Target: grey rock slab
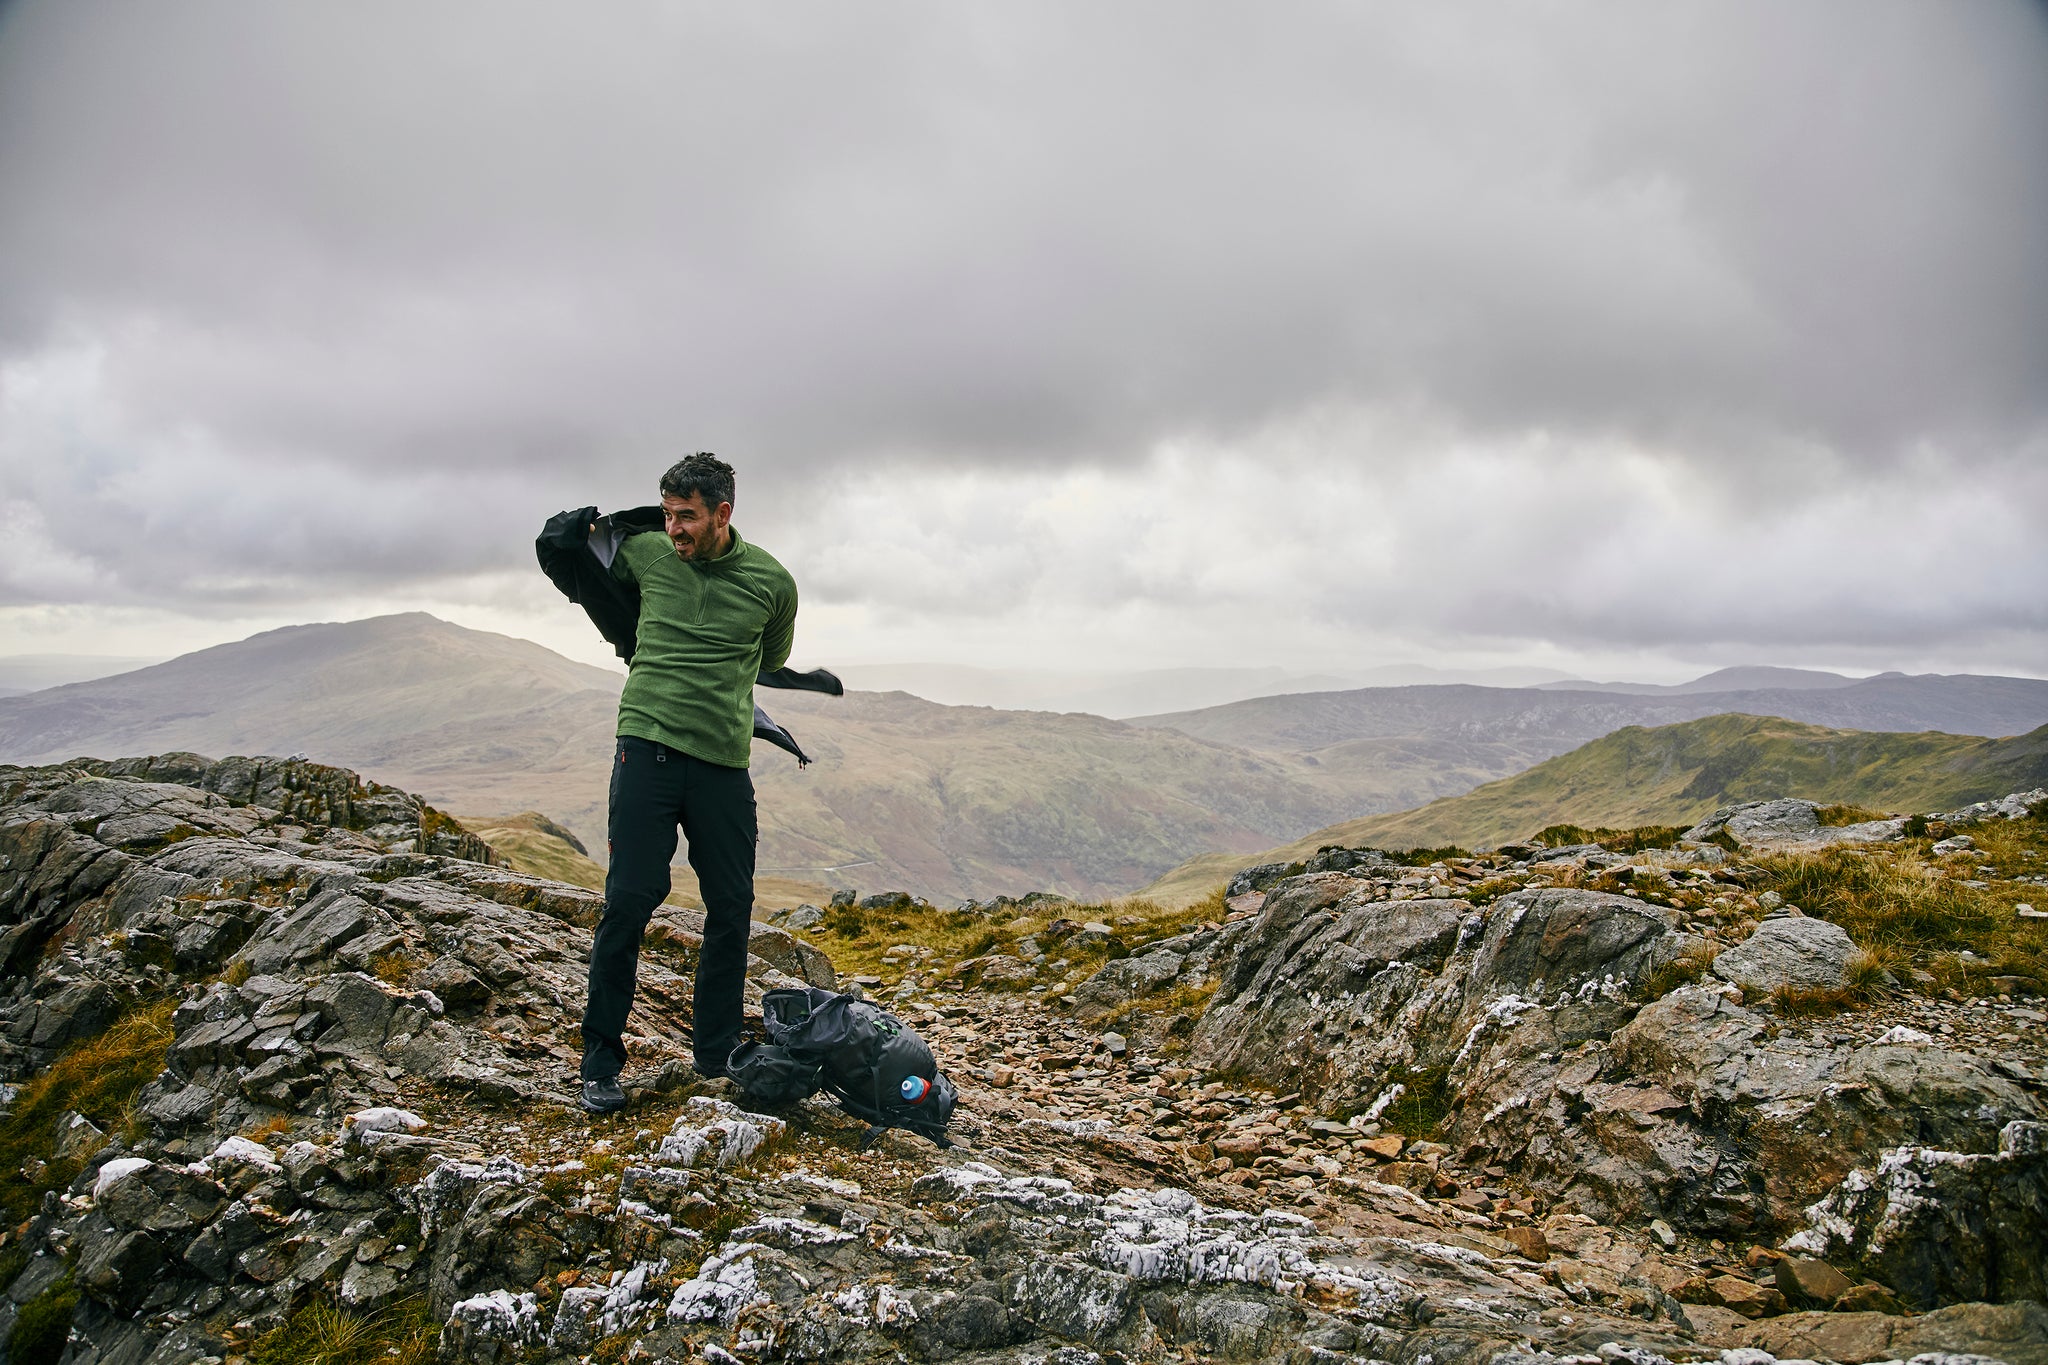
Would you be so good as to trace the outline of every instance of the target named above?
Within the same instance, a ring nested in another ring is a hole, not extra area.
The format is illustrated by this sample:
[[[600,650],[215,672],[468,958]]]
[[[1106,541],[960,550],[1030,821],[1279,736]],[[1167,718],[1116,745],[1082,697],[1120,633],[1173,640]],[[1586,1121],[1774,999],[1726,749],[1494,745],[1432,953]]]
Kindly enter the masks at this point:
[[[341,891],[331,890],[314,895],[289,915],[266,922],[242,951],[242,956],[256,973],[274,973],[316,960],[369,930],[376,909],[363,899]]]
[[[1859,949],[1845,930],[1832,922],[1808,916],[1765,919],[1747,940],[1718,954],[1711,969],[1713,974],[1750,992],[1767,993],[1782,988],[1817,990],[1842,988],[1848,982],[1850,966]]]
[[[156,1233],[190,1232],[212,1220],[227,1202],[224,1190],[214,1182],[176,1167],[153,1163],[111,1182],[98,1198],[98,1211],[121,1228]]]
[[[360,1043],[381,1044],[398,1002],[373,978],[358,972],[332,973],[317,979],[306,989],[303,999],[304,1008],[317,1011],[328,1032],[321,1035],[322,1041],[346,1039]]]
[[[1889,1285],[1909,1303],[1923,1309],[1964,1301],[2048,1300],[2048,1250],[2040,1235],[2048,1222],[2048,1125],[2018,1120],[2006,1125],[1996,1154],[1971,1154],[1904,1145],[1887,1152],[1873,1169],[1858,1168],[1807,1212],[1808,1227],[1788,1240],[1785,1247],[1847,1266]]]
[[[1822,831],[1816,803],[1798,798],[1781,798],[1773,800],[1738,803],[1721,808],[1679,837],[1684,840],[1703,841],[1723,832],[1742,844],[1763,844],[1812,840]]]
[[[118,1313],[132,1312],[154,1288],[157,1273],[165,1261],[165,1252],[159,1241],[144,1231],[109,1229],[102,1235],[84,1238],[77,1269],[77,1282],[89,1295]]]
[[[829,957],[819,949],[783,929],[762,925],[752,927],[748,944],[749,952],[763,959],[772,967],[806,984],[826,989],[835,989],[837,978]]]

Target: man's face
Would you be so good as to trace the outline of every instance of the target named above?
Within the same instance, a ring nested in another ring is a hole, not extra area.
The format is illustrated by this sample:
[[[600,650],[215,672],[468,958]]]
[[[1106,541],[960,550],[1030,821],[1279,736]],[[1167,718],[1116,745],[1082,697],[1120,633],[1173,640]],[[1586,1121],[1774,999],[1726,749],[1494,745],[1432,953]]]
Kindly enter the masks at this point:
[[[725,541],[725,533],[731,512],[731,503],[720,503],[714,508],[708,508],[701,494],[693,492],[686,499],[664,494],[662,501],[666,533],[682,559],[707,559],[717,556]]]

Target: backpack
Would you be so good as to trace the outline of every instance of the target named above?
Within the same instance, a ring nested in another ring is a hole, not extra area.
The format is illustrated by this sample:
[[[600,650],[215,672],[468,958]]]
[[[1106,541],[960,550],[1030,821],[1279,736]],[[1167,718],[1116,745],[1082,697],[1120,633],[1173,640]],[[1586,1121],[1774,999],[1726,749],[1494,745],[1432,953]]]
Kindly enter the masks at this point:
[[[901,1127],[946,1148],[952,1145],[945,1132],[958,1097],[953,1085],[939,1071],[929,1045],[904,1022],[869,1002],[817,987],[770,989],[763,997],[763,1020],[770,1041],[742,1043],[727,1060],[727,1075],[752,1099],[767,1103],[791,1103],[822,1089],[834,1096],[844,1112],[870,1125],[861,1145],[868,1146],[888,1128]],[[901,1097],[901,1083],[912,1074],[927,1080],[930,1089],[921,1103],[908,1103]]]

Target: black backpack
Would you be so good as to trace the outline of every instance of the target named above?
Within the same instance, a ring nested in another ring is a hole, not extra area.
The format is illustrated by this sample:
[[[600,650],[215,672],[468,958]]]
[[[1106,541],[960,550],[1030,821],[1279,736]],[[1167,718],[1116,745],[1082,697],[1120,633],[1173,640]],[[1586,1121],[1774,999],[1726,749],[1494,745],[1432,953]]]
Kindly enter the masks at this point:
[[[886,1128],[899,1127],[926,1137],[944,1149],[952,1144],[945,1133],[958,1095],[949,1080],[940,1073],[928,1044],[907,1024],[867,1001],[815,987],[771,989],[763,997],[763,1020],[770,1041],[742,1043],[728,1058],[727,1073],[749,1098],[764,1103],[791,1103],[822,1089],[834,1096],[843,1111],[870,1125],[861,1146],[871,1144]],[[901,1098],[902,1081],[915,1074],[930,1086],[922,1101],[914,1104]]]

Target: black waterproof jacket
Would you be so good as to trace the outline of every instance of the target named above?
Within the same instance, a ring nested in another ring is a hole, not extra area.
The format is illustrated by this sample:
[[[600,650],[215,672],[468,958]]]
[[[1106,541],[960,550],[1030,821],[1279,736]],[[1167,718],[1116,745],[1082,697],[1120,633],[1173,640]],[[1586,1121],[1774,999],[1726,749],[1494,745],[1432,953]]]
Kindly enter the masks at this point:
[[[636,585],[615,578],[610,566],[623,539],[635,533],[665,530],[660,506],[640,507],[600,516],[593,506],[563,511],[548,520],[535,545],[540,567],[567,598],[582,607],[600,633],[629,665],[636,650],[640,595]],[[822,668],[803,673],[785,667],[758,673],[757,686],[843,695],[844,686],[836,676]],[[811,761],[791,734],[755,704],[753,734],[793,754],[803,766]]]

